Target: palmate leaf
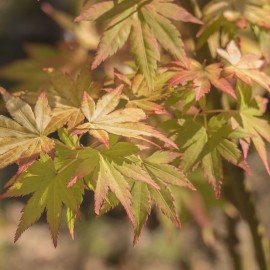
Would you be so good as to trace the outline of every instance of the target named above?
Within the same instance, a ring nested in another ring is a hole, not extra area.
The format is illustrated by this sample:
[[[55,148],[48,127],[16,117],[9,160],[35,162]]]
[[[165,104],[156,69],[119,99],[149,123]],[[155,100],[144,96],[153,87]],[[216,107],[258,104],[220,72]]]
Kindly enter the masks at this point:
[[[250,87],[246,86],[239,82],[237,86],[237,91],[240,108],[239,109],[239,113],[235,116],[240,125],[248,132],[250,133],[250,139],[246,142],[247,146],[247,152],[251,142],[253,143],[267,171],[270,175],[270,169],[268,159],[267,152],[264,140],[270,143],[270,126],[269,122],[260,117],[265,113],[268,100],[260,97],[252,97],[252,92]]]
[[[110,149],[102,148],[100,152],[92,148],[88,147],[78,151],[77,153],[70,156],[70,159],[77,159],[79,163],[71,178],[71,179],[78,178],[78,179],[90,176],[86,182],[90,179],[91,183],[89,181],[88,186],[92,186],[95,194],[95,213],[99,215],[106,212],[106,208],[111,208],[110,199],[106,198],[112,194],[114,194],[116,199],[123,205],[132,223],[134,223],[134,218],[131,206],[131,197],[129,184],[122,173],[118,169],[117,163],[122,162],[126,156],[130,155],[138,151],[138,148],[133,144],[122,142],[113,143],[111,139]],[[109,206],[104,206],[108,202]],[[116,207],[117,203],[112,205]]]
[[[187,82],[192,81],[194,86],[196,100],[198,100],[206,94],[210,92],[211,86],[212,85],[218,89],[230,95],[234,98],[237,98],[232,87],[226,79],[222,77],[221,73],[223,69],[221,68],[219,63],[216,63],[205,66],[201,64],[193,59],[190,59],[190,63],[186,68],[179,62],[175,62],[175,66],[172,67],[173,70],[176,70],[176,72],[172,79],[169,82],[169,86],[173,86]]]
[[[223,159],[236,166],[238,166],[248,171],[248,168],[244,160],[242,152],[238,148],[237,144],[227,139],[227,137],[233,133],[233,130],[229,127],[226,126],[221,128],[209,136],[208,141],[198,159],[202,159],[202,167],[204,171],[204,174],[215,191],[216,197],[220,197],[220,190],[223,179],[223,172],[222,159]]]
[[[92,64],[92,68],[95,68],[107,58],[117,52],[126,42],[129,38],[131,45],[132,51],[138,64],[140,70],[144,75],[149,88],[152,90],[154,82],[154,77],[159,59],[159,55],[157,41],[166,50],[175,57],[186,64],[186,56],[180,36],[180,34],[170,21],[173,20],[196,23],[201,23],[201,21],[193,16],[184,9],[175,4],[172,0],[153,0],[149,1],[143,0],[126,0],[122,1],[106,1],[92,5],[85,10],[82,14],[75,19],[76,23],[82,20],[97,21],[106,21],[106,29],[101,38],[96,56]]]
[[[168,114],[168,113],[159,101],[165,98],[168,94],[167,90],[164,86],[173,75],[174,73],[169,71],[163,72],[159,72],[156,74],[153,91],[150,93],[143,75],[139,73],[135,74],[130,78],[127,76],[116,70],[114,72],[114,80],[116,85],[123,84],[125,85],[124,92],[126,89],[128,93],[132,92],[132,95],[127,95],[127,103],[126,107],[135,108],[139,108],[147,113],[152,114]]]
[[[55,70],[48,70],[50,80],[52,87],[48,88],[46,92],[48,97],[49,102],[54,109],[53,109],[52,113],[56,121],[62,122],[68,124],[68,128],[70,129],[81,123],[85,118],[80,109],[81,105],[81,101],[83,97],[83,93],[86,92],[91,93],[92,96],[95,95],[99,87],[98,83],[94,82],[91,77],[89,68],[85,65],[80,71],[79,75],[74,79],[70,76],[59,71]]]
[[[68,166],[57,170],[53,161],[49,156],[43,155],[41,159],[37,161],[26,170],[9,189],[2,197],[14,197],[23,196],[31,194],[31,196],[23,210],[23,213],[15,237],[15,241],[17,241],[23,232],[39,219],[44,211],[46,211],[47,221],[49,225],[54,245],[56,246],[61,219],[62,207],[64,205],[74,213],[77,213],[82,200],[83,190],[83,184],[78,182],[70,188],[67,188],[67,184],[77,165],[76,161],[74,161]]]
[[[151,209],[153,203],[178,226],[180,225],[179,218],[174,203],[174,199],[169,186],[175,186],[184,187],[195,191],[195,188],[180,169],[168,164],[179,157],[179,153],[167,151],[157,151],[144,161],[134,154],[138,153],[138,148],[130,143],[112,141],[112,135],[110,139],[111,144],[109,149],[102,147],[99,152],[89,147],[78,151],[74,156],[78,160],[79,164],[73,175],[81,178],[90,179],[91,190],[95,191],[95,212],[100,215],[115,207],[120,202],[125,209],[134,227],[134,244],[137,242],[142,229],[150,213]]]
[[[227,46],[226,50],[218,49],[217,53],[229,63],[229,65],[226,65],[224,69],[225,72],[239,79],[249,85],[255,82],[265,89],[270,92],[270,77],[265,73],[260,70],[264,62],[258,56],[251,54],[246,54],[242,55],[239,49],[234,41],[231,41]]]
[[[135,220],[134,229],[134,238],[133,243],[134,245],[138,242],[142,229],[146,222],[151,211],[151,199],[149,190],[147,184],[142,183],[138,182],[135,182],[131,191],[132,195],[133,202],[132,207],[134,215]]]
[[[88,132],[107,147],[109,147],[109,133],[148,141],[145,137],[151,137],[156,138],[166,143],[171,146],[176,147],[176,146],[171,140],[150,126],[140,122],[142,120],[146,119],[145,113],[140,109],[130,108],[126,108],[115,110],[120,100],[123,86],[122,85],[109,93],[106,94],[95,103],[93,99],[85,92],[81,109],[87,120],[87,122],[75,128],[74,133],[80,134]]]
[[[48,104],[47,98],[44,92],[40,94],[33,111],[30,106],[19,98],[11,95],[1,87],[1,92],[5,102],[8,111],[14,120],[4,116],[0,116],[0,160],[1,164],[0,167],[3,168],[10,164],[16,162],[21,166],[26,166],[30,164],[38,157],[40,153],[52,153],[54,149],[54,141],[46,136],[62,126],[55,122],[51,114],[51,110]]]
[[[131,206],[131,196],[130,189],[129,185],[121,173],[106,159],[104,159],[101,154],[100,156],[99,171],[95,191],[95,213],[99,214],[100,209],[109,189],[114,193],[121,203],[125,209],[132,223],[134,223],[134,217]]]
[[[213,188],[217,197],[219,196],[221,184],[223,179],[222,159],[223,159],[234,165],[242,168],[248,171],[248,168],[244,160],[243,154],[238,148],[236,143],[230,140],[230,138],[239,139],[245,138],[248,134],[239,132],[237,128],[233,129],[230,124],[222,123],[219,118],[217,122],[214,116],[208,123],[207,129],[198,123],[187,120],[179,130],[179,134],[176,141],[183,152],[184,152],[180,168],[187,172],[199,166],[201,166],[207,179]]]
[[[58,123],[58,125],[63,125],[67,124],[69,130],[73,128],[77,125],[83,122],[84,118],[85,118],[81,111],[81,103],[84,92],[87,92],[93,96],[97,97],[97,93],[101,87],[98,83],[93,80],[91,76],[89,67],[86,65],[81,67],[76,77],[66,74],[59,70],[51,68],[46,69],[48,80],[45,91],[50,105],[53,108],[51,113],[54,118],[55,123]],[[25,100],[31,104],[35,104],[37,96],[37,92],[26,92],[21,95],[21,98]]]
[[[150,157],[142,161],[138,160],[141,165],[143,170],[148,173],[149,176],[158,188],[148,183],[144,183],[133,178],[135,181],[132,189],[133,201],[133,210],[135,219],[134,230],[134,245],[138,240],[139,236],[143,227],[146,222],[151,210],[152,203],[154,203],[159,210],[170,219],[177,226],[181,226],[175,205],[175,200],[169,186],[185,187],[195,191],[195,188],[182,171],[175,167],[168,164],[179,157],[179,153],[167,151],[158,151],[153,153]]]

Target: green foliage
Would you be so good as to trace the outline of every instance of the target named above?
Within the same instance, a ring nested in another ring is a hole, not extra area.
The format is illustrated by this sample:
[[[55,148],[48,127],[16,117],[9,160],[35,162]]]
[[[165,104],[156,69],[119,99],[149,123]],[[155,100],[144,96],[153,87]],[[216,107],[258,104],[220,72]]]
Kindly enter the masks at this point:
[[[200,195],[196,188],[196,182],[191,181],[194,172],[208,180],[217,197],[221,196],[221,187],[224,180],[224,168],[230,164],[250,173],[247,160],[252,142],[268,173],[270,174],[265,141],[270,142],[270,126],[266,116],[270,78],[267,73],[269,54],[265,49],[269,43],[270,15],[269,1],[224,1],[210,1],[202,10],[202,21],[180,6],[173,0],[121,0],[92,3],[85,0],[84,10],[75,20],[79,25],[73,28],[70,23],[63,23],[77,33],[77,50],[81,46],[83,53],[80,63],[86,62],[85,52],[88,48],[79,31],[81,21],[92,21],[101,26],[102,31],[99,44],[92,62],[92,70],[102,63],[106,66],[109,57],[115,54],[129,40],[128,50],[132,52],[135,61],[120,63],[122,73],[113,67],[113,77],[108,74],[94,80],[88,65],[82,65],[80,69],[74,67],[65,73],[48,64],[42,74],[40,81],[42,91],[9,93],[1,87],[1,93],[10,117],[0,115],[0,169],[16,162],[19,168],[2,198],[30,195],[16,233],[15,240],[45,212],[55,246],[61,221],[62,208],[65,207],[67,222],[72,238],[85,190],[89,190],[94,193],[94,210],[97,215],[102,215],[121,204],[134,228],[134,245],[138,240],[141,232],[153,207],[170,219],[176,226],[180,226],[179,207],[176,203],[195,193]],[[196,37],[194,32],[187,41],[185,33],[195,29],[185,24],[181,26],[182,37],[178,29],[179,24],[174,25],[171,21],[190,22],[200,25],[204,22]],[[253,44],[257,42],[260,46],[245,46],[243,41],[243,30],[252,33]],[[218,45],[212,58],[209,53],[217,31],[219,36]],[[47,13],[63,24],[62,15],[47,7]],[[36,59],[40,52],[31,49]],[[253,54],[253,50],[260,51],[260,55]],[[199,60],[207,57],[207,64]],[[162,49],[170,53],[165,57]],[[9,66],[3,74],[9,74]]]

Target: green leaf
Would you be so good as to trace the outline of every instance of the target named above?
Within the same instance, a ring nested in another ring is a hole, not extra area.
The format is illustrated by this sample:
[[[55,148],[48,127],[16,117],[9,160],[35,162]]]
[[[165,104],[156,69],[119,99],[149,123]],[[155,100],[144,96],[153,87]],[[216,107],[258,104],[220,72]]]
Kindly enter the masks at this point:
[[[68,130],[64,128],[62,128],[58,130],[58,135],[60,139],[63,143],[69,147],[74,149],[79,146],[79,140],[77,136],[75,135],[69,134]]]
[[[98,151],[94,149],[89,147],[85,147],[84,149],[78,151],[70,157],[72,158],[70,159],[75,159],[80,162],[79,163],[72,177],[73,178],[83,178],[92,174],[98,165],[99,163],[99,153]]]
[[[165,215],[172,220],[172,221],[177,227],[181,227],[178,215],[176,209],[175,204],[175,200],[168,186],[162,185],[162,184],[157,178],[156,180],[157,184],[159,184],[160,188],[159,190],[156,189],[150,186],[148,186],[149,192],[150,190],[151,198],[152,200],[160,211]]]
[[[80,71],[78,76],[74,78],[57,70],[49,70],[48,73],[52,87],[46,90],[48,96],[49,102],[54,109],[51,113],[54,115],[55,121],[62,123],[68,123],[68,129],[70,129],[84,121],[84,116],[80,109],[81,105],[81,101],[83,97],[84,92],[90,93],[92,96],[96,95],[96,92],[100,89],[98,84],[94,82],[90,75],[90,71],[88,66],[84,66]]]
[[[78,183],[71,188],[67,188],[68,181],[69,181],[77,164],[74,163],[57,171],[54,166],[53,162],[48,156],[42,159],[37,161],[25,172],[20,176],[14,184],[4,195],[5,197],[22,196],[32,194],[25,207],[24,206],[22,217],[15,236],[15,241],[17,241],[21,234],[29,227],[39,219],[42,213],[46,210],[47,221],[49,225],[51,232],[54,245],[57,246],[57,241],[61,218],[62,208],[63,204],[74,212],[77,212],[82,200],[83,190],[82,186]]]
[[[153,90],[153,85],[156,68],[159,60],[159,54],[156,40],[167,50],[174,56],[178,57],[181,61],[185,62],[185,55],[179,33],[175,27],[170,22],[168,18],[176,19],[179,14],[179,20],[197,23],[202,22],[194,17],[184,9],[179,7],[170,1],[156,0],[157,1],[133,0],[123,0],[125,1],[115,2],[112,7],[112,1],[98,3],[91,6],[75,19],[76,23],[82,20],[106,21],[106,29],[100,41],[97,53],[91,68],[96,68],[99,64],[109,56],[113,55],[119,49],[123,46],[129,37],[133,52],[140,69],[143,73],[147,82],[149,90]],[[176,13],[169,15],[168,10],[173,6],[175,9]],[[154,15],[155,20],[150,19]],[[163,6],[164,10],[160,7]]]
[[[72,239],[74,240],[74,232],[76,217],[76,213],[69,208],[67,208],[66,212],[66,216],[68,228]]]
[[[133,241],[134,245],[138,242],[143,226],[144,226],[151,211],[151,199],[149,191],[147,185],[143,183],[137,182],[135,182],[132,189],[132,194],[133,202],[132,206],[135,220],[134,229],[134,239]]]
[[[125,209],[129,218],[134,225],[134,221],[135,223],[134,217],[131,206],[132,202],[129,184],[127,182],[124,178],[111,163],[100,155],[100,159],[98,175],[95,191],[95,210],[96,214],[99,214],[105,198],[107,194],[109,189],[114,193]]]
[[[106,148],[101,150],[102,154],[108,157],[108,158],[117,159],[122,159],[130,155],[137,153],[139,150],[139,148],[135,145],[131,143],[125,142],[119,142],[112,146],[111,147],[111,143],[109,149]]]
[[[151,156],[146,158],[145,161],[152,163],[163,164],[171,163],[173,161],[177,158],[181,156],[181,154],[179,153],[168,151],[160,151],[162,150],[154,152]]]
[[[119,16],[118,20],[115,24],[110,27],[106,29],[101,38],[101,40],[98,47],[97,53],[92,64],[92,69],[94,69],[98,66],[106,59],[110,56],[114,55],[126,42],[130,34],[131,30],[132,23],[130,18],[126,19],[128,14],[131,12],[127,10],[120,15]]]
[[[165,184],[174,185],[182,187],[187,187],[191,189],[192,190],[196,190],[195,188],[181,170],[171,165],[166,164],[162,164],[152,163],[145,161],[145,166],[150,173],[151,171],[151,175],[155,175],[154,176]]]
[[[106,213],[116,207],[119,203],[119,201],[116,196],[113,192],[109,191],[100,210],[99,215],[102,215]]]
[[[223,178],[223,169],[222,160],[220,155],[217,150],[218,149],[213,149],[212,151],[204,156],[202,160],[202,164],[204,171],[204,176],[207,178],[215,193],[217,198],[221,197],[220,196],[220,193],[221,185]]]
[[[169,20],[155,12],[153,7],[149,7],[149,6],[144,10],[143,11],[144,17],[146,21],[149,25],[159,43],[161,44],[163,48],[172,54],[175,58],[180,60],[183,64],[187,64],[185,51],[184,50],[184,46],[179,32]]]
[[[131,49],[135,56],[135,59],[141,71],[144,75],[147,83],[150,89],[153,90],[154,79],[157,67],[157,63],[160,59],[160,56],[156,39],[154,35],[150,30],[150,29],[142,19],[137,19],[133,21],[132,31],[130,36],[131,42]],[[138,16],[142,16],[139,13]]]
[[[151,185],[156,188],[159,189],[159,186],[155,183],[157,182],[153,181],[149,174],[142,168],[137,164],[122,163],[124,164],[121,166],[117,166],[117,169],[126,177],[136,182],[137,181],[145,183]]]
[[[267,100],[260,97],[252,97],[251,88],[240,83],[237,83],[237,92],[239,97],[240,109],[239,114],[237,119],[240,125],[242,125],[246,132],[250,133],[250,139],[248,142],[248,146],[251,140],[253,143],[267,171],[270,175],[270,170],[266,148],[265,143],[263,139],[270,143],[270,126],[267,120],[257,117],[263,115],[266,110]]]
[[[177,143],[184,152],[180,167],[186,172],[192,168],[197,160],[202,151],[204,146],[208,140],[207,135],[206,129],[204,127],[197,123],[192,121],[186,121],[183,126],[179,129],[179,133],[178,137],[176,141]]]

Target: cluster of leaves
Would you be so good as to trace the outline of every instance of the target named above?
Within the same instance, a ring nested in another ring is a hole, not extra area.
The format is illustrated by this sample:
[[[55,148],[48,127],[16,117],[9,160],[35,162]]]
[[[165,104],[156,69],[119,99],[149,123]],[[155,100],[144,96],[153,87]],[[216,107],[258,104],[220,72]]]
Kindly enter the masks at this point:
[[[174,190],[186,188],[192,191],[197,189],[188,178],[192,171],[201,171],[214,189],[216,196],[220,196],[223,174],[223,164],[227,162],[251,173],[246,160],[252,142],[270,175],[265,142],[270,142],[270,125],[264,118],[268,99],[255,94],[255,90],[270,92],[270,78],[265,71],[264,58],[248,52],[241,52],[237,28],[256,28],[257,34],[269,29],[269,21],[260,19],[269,15],[270,6],[268,2],[255,4],[251,1],[212,1],[204,8],[202,20],[197,18],[172,0],[121,0],[99,2],[95,4],[85,1],[84,11],[74,21],[95,21],[103,27],[101,38],[92,65],[93,70],[120,49],[129,40],[130,48],[135,60],[132,73],[128,75],[114,69],[114,79],[100,83],[93,80],[86,65],[75,75],[65,74],[50,67],[45,70],[48,81],[39,92],[20,92],[11,94],[1,87],[1,92],[10,117],[0,116],[0,169],[16,162],[19,171],[7,184],[7,190],[0,198],[31,195],[25,207],[16,233],[15,240],[45,212],[54,242],[56,246],[63,205],[65,206],[67,222],[73,238],[75,220],[80,218],[79,210],[86,190],[94,191],[94,210],[97,215],[104,214],[121,203],[134,227],[134,244],[138,239],[141,231],[154,205],[177,226],[180,226],[178,208],[175,204]],[[222,28],[230,34],[227,44],[217,49],[216,58],[208,59],[209,64],[201,63],[192,49],[186,50],[179,30],[171,21],[191,22],[201,26],[199,33],[199,42],[202,46],[209,37]],[[163,47],[171,56],[171,62],[161,62],[160,52]]]

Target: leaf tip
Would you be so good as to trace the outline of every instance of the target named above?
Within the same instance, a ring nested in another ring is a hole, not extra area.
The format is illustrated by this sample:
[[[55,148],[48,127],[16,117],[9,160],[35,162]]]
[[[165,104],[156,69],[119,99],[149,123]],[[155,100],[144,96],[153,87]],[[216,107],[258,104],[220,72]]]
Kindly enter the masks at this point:
[[[67,185],[67,187],[68,189],[75,185],[76,184],[78,180],[78,176],[73,176]]]
[[[52,5],[48,3],[44,2],[46,3],[42,3],[41,6],[41,10],[48,15],[51,15],[54,11],[54,9]]]
[[[0,94],[2,95],[7,92],[3,87],[0,87]]]
[[[216,199],[220,199],[221,193],[222,183],[223,182],[219,181],[216,183],[210,183],[214,191]]]
[[[76,23],[80,22],[82,19],[82,17],[80,16],[76,16],[78,17],[74,18],[73,22]]]

